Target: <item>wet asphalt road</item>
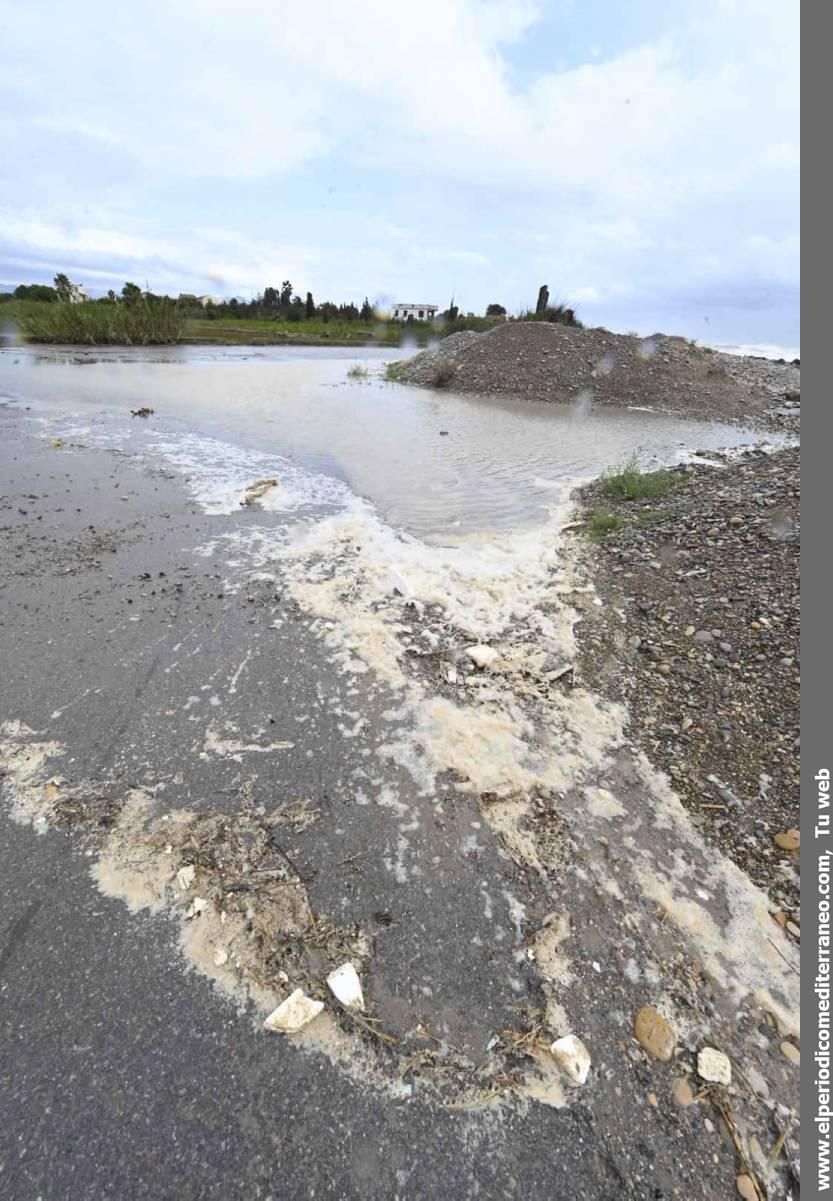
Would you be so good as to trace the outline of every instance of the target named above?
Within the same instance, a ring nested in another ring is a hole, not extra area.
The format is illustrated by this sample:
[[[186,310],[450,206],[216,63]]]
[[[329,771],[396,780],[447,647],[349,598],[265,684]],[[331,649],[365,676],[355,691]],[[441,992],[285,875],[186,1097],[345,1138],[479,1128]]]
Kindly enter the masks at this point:
[[[700,1119],[668,1110],[659,1115],[637,1098],[646,1081],[607,1078],[566,1110],[535,1106],[474,1112],[448,1112],[419,1089],[399,1100],[262,1030],[254,1013],[241,1013],[183,961],[172,920],[134,915],[95,889],[82,843],[59,830],[40,836],[2,816],[0,820],[0,1195],[13,1201],[116,1198],[548,1198],[653,1198],[720,1196],[734,1158],[719,1142],[707,1156],[690,1137]],[[259,798],[310,795],[330,819],[298,840],[299,863],[310,867],[313,904],[343,919],[363,919],[375,908],[393,912],[392,934],[378,933],[375,963],[381,985],[375,998],[390,1027],[431,982],[444,1001],[426,1013],[475,1051],[495,1029],[515,995],[508,985],[513,943],[500,947],[487,967],[472,951],[472,935],[495,936],[469,898],[483,877],[525,888],[488,839],[480,858],[462,859],[445,829],[427,826],[437,864],[438,886],[415,906],[380,865],[396,828],[394,818],[353,805],[345,789],[358,754],[340,735],[333,700],[345,686],[323,659],[305,625],[290,614],[280,630],[269,630],[271,607],[281,604],[268,583],[229,596],[216,563],[189,555],[214,532],[212,521],[195,512],[178,481],[153,476],[118,456],[78,450],[58,465],[51,447],[26,443],[16,426],[17,443],[5,442],[0,483],[3,583],[0,598],[1,720],[20,720],[67,747],[74,776],[104,781],[114,790],[163,782],[169,806],[232,805],[246,782]],[[213,695],[222,684],[230,718],[239,729],[264,728],[283,738],[300,712],[312,714],[286,760],[200,758],[207,718],[195,701],[207,680]],[[357,872],[334,871],[338,864],[368,849],[370,862]],[[349,700],[371,716],[365,745],[374,746],[373,696]],[[462,837],[469,815],[461,804],[449,833]],[[247,650],[255,652],[239,678],[247,687],[228,692]],[[513,930],[506,902],[496,921]],[[522,981],[531,1000],[535,983]]]

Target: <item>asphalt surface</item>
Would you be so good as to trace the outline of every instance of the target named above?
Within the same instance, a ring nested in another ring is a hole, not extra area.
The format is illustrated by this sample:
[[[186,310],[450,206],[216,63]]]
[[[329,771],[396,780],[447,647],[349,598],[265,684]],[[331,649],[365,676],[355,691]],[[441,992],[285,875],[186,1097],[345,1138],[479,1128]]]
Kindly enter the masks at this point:
[[[316,911],[369,928],[374,943],[369,995],[384,1027],[400,1038],[419,1020],[474,1058],[511,1016],[512,1005],[541,1002],[534,970],[518,961],[519,936],[511,898],[522,901],[531,924],[545,917],[545,901],[487,830],[478,830],[477,854],[462,853],[478,815],[472,802],[459,796],[437,821],[426,811],[408,853],[434,868],[431,878],[413,876],[406,889],[393,870],[402,813],[359,803],[356,774],[390,731],[379,690],[335,672],[304,616],[268,578],[229,591],[222,554],[195,554],[228,526],[196,511],[181,483],[117,453],[51,445],[8,410],[0,413],[0,680],[0,721],[18,721],[67,749],[59,769],[72,780],[95,781],[115,796],[137,787],[154,788],[164,807],[234,811],[243,792],[267,809],[288,798],[309,797],[323,817],[293,840],[292,851]],[[732,1143],[697,1105],[682,1109],[673,1101],[669,1069],[647,1064],[605,1014],[633,1003],[592,972],[610,899],[595,899],[576,926],[586,958],[586,994],[598,1002],[593,1082],[564,1109],[523,1101],[454,1111],[417,1080],[405,1096],[262,1029],[262,1014],[236,1005],[185,961],[173,917],[130,913],[120,900],[101,895],[90,876],[91,846],[71,831],[37,832],[0,815],[0,1195],[11,1199],[188,1198],[587,1198],[728,1197],[736,1168]],[[227,738],[292,741],[293,747],[274,753],[214,754],[205,739],[214,728]],[[389,764],[386,779],[412,811],[426,804],[406,774]],[[356,711],[366,720],[360,738],[344,737]],[[485,880],[495,904],[488,914],[478,899]],[[242,510],[239,523],[265,520]]]

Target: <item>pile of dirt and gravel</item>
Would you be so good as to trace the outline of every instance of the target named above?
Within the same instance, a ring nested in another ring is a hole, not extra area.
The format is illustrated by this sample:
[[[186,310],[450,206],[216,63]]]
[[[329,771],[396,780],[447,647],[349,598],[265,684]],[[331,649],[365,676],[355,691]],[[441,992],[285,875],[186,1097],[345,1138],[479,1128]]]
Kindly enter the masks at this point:
[[[799,570],[800,464],[798,448],[773,453],[751,452],[735,463],[715,455],[715,465],[700,464],[670,473],[676,482],[660,499],[616,500],[603,479],[583,489],[580,499],[588,526],[599,509],[623,523],[580,551],[583,564],[604,604],[589,607],[580,628],[580,674],[612,698],[627,701],[631,736],[656,767],[665,772],[701,830],[767,891],[777,910],[776,919],[799,938],[798,883],[799,755]]]
[[[642,407],[698,419],[766,425],[775,428],[789,427],[796,417],[800,401],[800,368],[794,364],[723,354],[682,339],[658,334],[648,338],[616,334],[600,328],[584,329],[540,322],[509,322],[481,334],[465,331],[450,336],[430,349],[391,366],[389,373],[395,380],[419,385],[556,402]]]

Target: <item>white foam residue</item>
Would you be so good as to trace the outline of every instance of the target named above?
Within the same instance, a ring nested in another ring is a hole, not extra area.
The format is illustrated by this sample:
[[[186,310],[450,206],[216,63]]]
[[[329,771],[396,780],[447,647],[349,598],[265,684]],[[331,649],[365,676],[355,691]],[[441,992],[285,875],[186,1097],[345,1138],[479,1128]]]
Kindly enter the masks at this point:
[[[337,666],[372,688],[381,682],[391,733],[375,754],[409,772],[423,796],[445,799],[437,780],[451,772],[455,787],[476,796],[502,852],[546,878],[552,864],[529,819],[541,793],[568,825],[579,848],[596,846],[602,821],[616,821],[627,856],[616,859],[618,879],[601,863],[574,869],[595,874],[600,889],[652,922],[657,906],[674,924],[720,987],[739,1002],[750,994],[766,1001],[783,1030],[794,1028],[796,995],[789,949],[781,953],[764,894],[718,852],[707,848],[670,787],[642,761],[639,787],[626,777],[611,791],[598,785],[613,780],[614,752],[623,746],[626,717],[623,707],[604,703],[571,675],[575,653],[572,567],[563,560],[564,506],[553,503],[547,523],[530,529],[482,532],[434,546],[383,522],[373,506],[340,483],[303,471],[287,460],[200,437],[147,431],[149,444],[183,475],[196,501],[210,514],[238,513],[246,487],[259,478],[276,478],[279,484],[262,495],[262,506],[280,511],[335,505],[337,510],[313,522],[275,530],[248,524],[214,540],[211,553],[227,550],[233,588],[265,567],[278,576]],[[383,864],[402,886],[423,874],[406,834],[419,828],[420,807],[408,807],[382,778],[373,778],[356,803],[377,803],[396,826]],[[571,931],[566,917],[550,915],[529,949],[541,970],[553,1023],[567,1031],[559,996],[575,978],[562,946]],[[244,742],[236,729],[208,727],[201,755],[240,759],[244,753],[290,749],[292,742],[267,742],[263,729]],[[364,732],[363,715],[334,706],[342,735],[350,740]],[[17,748],[19,794],[45,765]],[[503,892],[517,941],[521,942],[526,911],[513,895]],[[235,694],[252,656],[249,650],[230,676],[228,691]],[[423,675],[407,665],[428,648],[432,655]],[[486,919],[493,918],[494,901],[483,881],[482,902]],[[446,670],[429,673],[438,655]],[[540,476],[535,485],[557,490]],[[438,691],[437,680],[455,687]]]
[[[503,895],[508,905],[509,915],[515,930],[516,940],[519,944],[523,938],[523,926],[526,919],[526,907],[508,890],[504,888]]]
[[[387,870],[393,874],[395,880],[400,884],[407,884],[409,873],[405,860],[409,847],[409,843],[406,837],[400,833],[397,839],[395,856],[390,854],[383,857],[383,862]],[[412,874],[419,874],[418,869],[412,868]]]
[[[255,481],[275,478],[279,485],[264,493],[257,503],[263,510],[288,512],[303,508],[344,503],[350,492],[341,481],[305,470],[282,456],[239,447],[224,441],[192,433],[167,434],[162,431],[148,430],[146,439],[151,448],[168,464],[185,477],[188,489],[207,514],[230,514],[240,509],[247,488]]]
[[[444,546],[429,546],[419,539],[384,524],[368,501],[352,496],[343,512],[325,519],[302,532],[278,553],[287,563],[296,597],[315,614],[348,626],[337,631],[347,646],[367,655],[367,662],[392,682],[398,680],[396,639],[382,637],[381,627],[406,606],[437,606],[457,630],[481,641],[500,636],[508,624],[533,615],[557,564],[557,535],[565,510],[555,508],[549,523],[527,530],[475,534]]]
[[[254,753],[270,753],[294,748],[295,743],[287,740],[282,740],[265,743],[244,742],[238,739],[223,739],[216,729],[209,727],[205,736],[202,757],[206,757],[210,753],[222,758],[230,758],[236,761],[241,761],[243,754]]]
[[[190,494],[207,514],[221,515],[238,512],[243,505],[247,490],[258,481],[275,479],[277,483],[257,499],[257,506],[265,511],[292,512],[302,509],[344,505],[351,492],[341,480],[307,470],[281,455],[241,447],[220,439],[183,430],[173,431],[150,427],[142,429],[141,451],[131,447],[131,452],[139,460],[150,458],[162,462],[182,475]],[[56,429],[64,440],[82,439],[85,446],[107,448],[124,446],[133,431],[119,423],[116,427],[93,423],[83,413],[48,420],[48,432]]]
[[[771,926],[764,897],[723,856],[707,854],[678,799],[657,776],[649,777],[639,812],[626,809],[624,798],[590,782],[609,765],[612,751],[624,743],[625,713],[621,707],[604,703],[586,689],[549,690],[544,706],[530,681],[549,657],[569,663],[574,653],[573,627],[577,615],[564,596],[573,586],[559,557],[558,522],[508,538],[475,536],[448,547],[432,547],[383,525],[367,502],[355,500],[343,513],[326,519],[281,550],[295,600],[321,621],[321,634],[337,662],[346,666],[358,659],[403,696],[399,717],[408,716],[378,753],[408,770],[424,795],[436,796],[438,776],[452,770],[458,789],[493,798],[483,808],[484,815],[514,857],[539,871],[544,869],[526,825],[530,793],[541,788],[563,794],[586,781],[584,821],[628,818],[633,851],[628,900],[635,901],[634,887],[668,914],[723,988],[739,1000],[750,994],[766,998],[784,1029],[794,1024],[793,985],[768,936]],[[435,624],[497,650],[494,664],[469,676],[465,704],[432,692],[403,669],[404,656],[413,637],[416,629]],[[724,930],[704,902],[692,899],[689,890],[702,876],[705,856],[730,914]],[[396,852],[386,863],[402,883],[409,875],[404,862],[405,844],[400,837]]]
[[[585,789],[588,810],[592,816],[609,819],[624,816],[626,812],[625,808],[609,790],[599,787]]]

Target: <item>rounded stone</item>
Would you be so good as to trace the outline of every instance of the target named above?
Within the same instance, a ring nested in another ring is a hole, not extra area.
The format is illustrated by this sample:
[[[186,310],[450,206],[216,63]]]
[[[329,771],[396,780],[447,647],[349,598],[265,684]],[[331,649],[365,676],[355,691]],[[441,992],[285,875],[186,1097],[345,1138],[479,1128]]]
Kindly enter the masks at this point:
[[[746,1201],[759,1201],[759,1192],[752,1177],[745,1173],[737,1176],[736,1181],[736,1188],[739,1195]]]
[[[662,1061],[671,1060],[676,1044],[676,1034],[669,1022],[657,1011],[649,1006],[643,1006],[636,1015],[634,1023],[634,1036],[652,1058]]]
[[[800,1050],[792,1043],[785,1040],[780,1043],[780,1049],[782,1054],[791,1062],[797,1066],[800,1066]]]

